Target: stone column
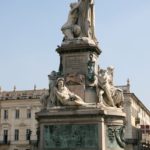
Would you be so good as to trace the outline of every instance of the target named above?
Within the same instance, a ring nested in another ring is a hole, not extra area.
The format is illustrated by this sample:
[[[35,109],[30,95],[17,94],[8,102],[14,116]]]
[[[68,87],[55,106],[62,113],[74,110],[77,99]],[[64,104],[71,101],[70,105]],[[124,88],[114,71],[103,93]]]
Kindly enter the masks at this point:
[[[42,150],[43,149],[43,145],[44,141],[43,142],[44,136],[44,132],[43,134],[44,130],[44,125],[42,123],[40,126],[40,143],[37,144],[39,144],[38,148],[40,148],[37,150]]]
[[[104,119],[103,116],[100,120],[99,124],[98,122],[99,128],[98,127],[99,131],[98,130],[99,134],[98,133],[99,136],[99,150],[105,150],[106,145],[105,144],[105,128]]]

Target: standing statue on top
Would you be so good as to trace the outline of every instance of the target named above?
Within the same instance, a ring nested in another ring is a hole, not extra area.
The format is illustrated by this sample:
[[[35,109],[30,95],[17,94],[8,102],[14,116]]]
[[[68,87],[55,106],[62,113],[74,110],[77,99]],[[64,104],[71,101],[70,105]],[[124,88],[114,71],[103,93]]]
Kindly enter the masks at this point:
[[[94,43],[98,43],[97,42],[95,35],[95,25],[94,20],[95,22],[94,5],[94,0],[78,0],[78,2],[72,3],[70,5],[71,9],[69,13],[67,22],[63,25],[61,29],[65,37],[64,36],[64,41],[70,41],[76,39],[84,41],[93,41]]]

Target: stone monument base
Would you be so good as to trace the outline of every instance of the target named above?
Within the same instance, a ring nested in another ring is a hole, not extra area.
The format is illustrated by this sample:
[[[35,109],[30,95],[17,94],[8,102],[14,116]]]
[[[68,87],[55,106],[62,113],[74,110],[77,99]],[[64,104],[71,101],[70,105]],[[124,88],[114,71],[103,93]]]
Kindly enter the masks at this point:
[[[114,108],[108,109],[105,108],[101,109],[94,105],[90,107],[54,107],[48,110],[44,110],[36,114],[36,117],[38,121],[40,130],[39,150],[120,150],[124,149],[123,128],[124,121],[125,115],[121,109]]]

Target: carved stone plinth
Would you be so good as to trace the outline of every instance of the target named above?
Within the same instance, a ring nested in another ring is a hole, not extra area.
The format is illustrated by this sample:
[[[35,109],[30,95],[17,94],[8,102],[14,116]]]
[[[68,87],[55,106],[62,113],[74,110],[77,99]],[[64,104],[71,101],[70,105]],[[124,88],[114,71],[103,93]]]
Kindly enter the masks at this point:
[[[87,107],[88,108],[80,107],[72,107],[56,107],[49,110],[43,111],[36,114],[37,119],[39,123],[40,131],[40,136],[39,150],[123,150],[124,143],[123,134],[123,129],[125,114],[119,109],[100,109],[95,106]]]
[[[92,84],[92,87],[97,85],[93,85],[96,80],[95,79],[95,74],[98,74],[98,58],[101,53],[101,51],[97,45],[86,43],[77,43],[77,41],[73,41],[73,42],[62,46],[57,48],[56,51],[59,53],[60,57],[60,64],[59,71],[61,75],[65,78],[65,83],[68,88],[74,93],[78,95],[86,102],[92,102],[96,103],[98,100],[97,94],[96,94],[95,90],[91,90],[90,92],[89,88]],[[92,58],[89,57],[91,56]],[[87,101],[86,99],[87,97]],[[89,99],[90,97],[90,101]]]
[[[98,57],[101,53],[101,50],[96,45],[84,44],[70,44],[68,45],[62,46],[56,49],[56,50],[60,55],[60,66],[62,67],[61,70],[63,75],[67,75],[69,73],[78,73],[82,74],[87,75],[87,64],[89,60],[89,57],[90,53],[94,54],[94,55],[96,62]]]
[[[63,46],[57,48],[56,51],[60,54],[68,53],[75,52],[89,52],[87,51],[91,52],[94,52],[98,55],[102,54],[101,53],[101,52],[100,48],[96,45],[86,43],[88,44],[77,44],[76,42],[74,43],[69,44],[65,45],[61,45]]]

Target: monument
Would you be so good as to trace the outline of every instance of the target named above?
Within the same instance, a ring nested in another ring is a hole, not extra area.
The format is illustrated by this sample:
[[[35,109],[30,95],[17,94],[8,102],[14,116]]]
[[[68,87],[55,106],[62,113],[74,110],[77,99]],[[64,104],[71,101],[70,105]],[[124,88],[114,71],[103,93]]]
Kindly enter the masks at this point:
[[[111,66],[106,69],[102,69],[98,64],[98,59],[101,53],[95,34],[94,0],[78,0],[78,1],[70,4],[70,9],[67,20],[61,29],[64,37],[60,46],[56,50],[60,57],[60,65],[58,71],[52,71],[50,75],[48,75],[49,81],[49,91],[41,99],[44,108],[38,113],[36,115],[39,126],[38,135],[39,145],[38,143],[39,150],[123,150],[125,146],[124,133],[124,121],[125,115],[122,110],[123,100],[123,93],[121,89],[115,87],[113,83],[113,76],[114,68]]]

